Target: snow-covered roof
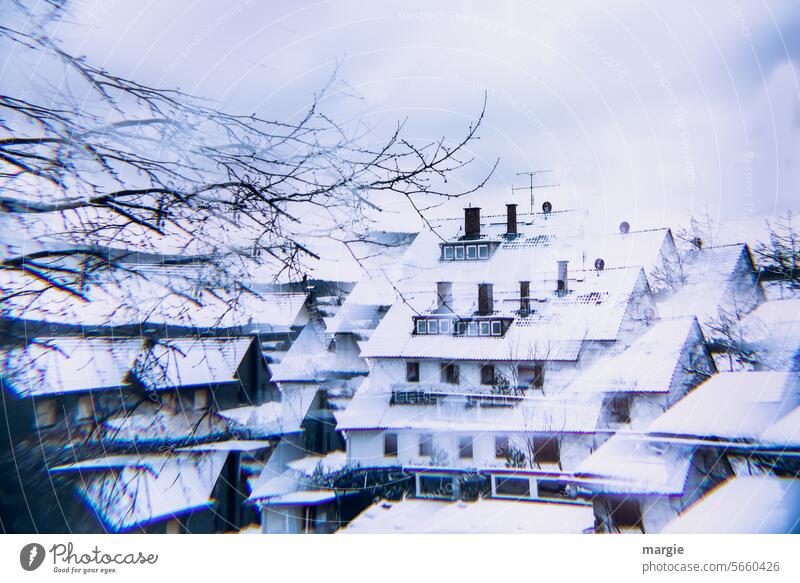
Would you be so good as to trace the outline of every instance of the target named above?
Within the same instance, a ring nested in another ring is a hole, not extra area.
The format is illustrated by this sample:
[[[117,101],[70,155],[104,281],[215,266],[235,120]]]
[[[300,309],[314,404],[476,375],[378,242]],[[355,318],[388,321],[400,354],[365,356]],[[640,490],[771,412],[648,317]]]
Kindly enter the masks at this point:
[[[41,337],[24,347],[17,347],[0,352],[3,375],[12,389],[20,396],[37,396],[98,389],[112,389],[127,385],[127,375],[143,345],[141,339],[121,339],[81,337]]]
[[[227,422],[219,416],[205,411],[185,410],[177,412],[161,409],[155,412],[133,413],[123,411],[119,415],[103,421],[100,427],[92,436],[91,440],[99,443],[134,444],[145,444],[159,442],[179,442],[215,439],[224,436],[228,430]]]
[[[283,414],[283,406],[281,402],[274,401],[258,405],[238,407],[219,411],[220,416],[233,422],[233,427],[250,432],[255,435],[267,436],[300,431],[299,424],[287,422]]]
[[[390,393],[365,390],[359,390],[346,410],[337,414],[337,430],[402,429],[420,429],[445,432],[451,431],[478,432],[491,431],[561,433],[592,433],[596,430],[602,399],[575,400],[559,397],[525,398],[512,407],[500,407],[466,406],[466,396],[453,395],[438,405],[408,405],[390,404]]]
[[[73,470],[80,472],[80,482],[77,487],[85,501],[109,529],[115,532],[124,531],[156,521],[178,516],[212,504],[211,495],[227,456],[226,451],[208,454],[194,454],[146,455],[139,463],[110,471],[96,471],[76,465]]]
[[[582,374],[569,388],[576,392],[646,392],[665,393],[670,392],[675,376],[679,371],[680,359],[691,339],[703,336],[695,318],[681,318],[677,319],[659,321],[621,354],[601,359]]]
[[[190,339],[184,338],[162,340],[141,354],[134,365],[134,372],[139,380],[149,389],[161,389],[175,387],[204,385],[236,381],[236,372],[249,348],[254,343],[254,337],[241,337]]]
[[[334,501],[337,497],[335,492],[331,490],[302,490],[273,497],[267,500],[263,501],[263,505],[268,506],[312,506]]]
[[[177,451],[186,452],[228,452],[232,451],[243,452],[250,452],[270,448],[273,442],[262,440],[233,440],[218,441],[190,446],[178,449]]]
[[[645,494],[680,495],[684,492],[689,469],[694,449],[688,446],[656,443],[624,432],[619,432],[611,438],[586,459],[581,462],[575,472],[575,476],[586,479],[583,483],[596,492],[616,494]]]
[[[781,372],[746,372],[718,373],[700,385],[656,419],[648,428],[649,434],[736,439],[758,439],[767,428],[800,404],[800,386],[797,374]]]
[[[761,441],[766,444],[772,444],[783,447],[800,447],[800,407],[798,407],[767,428],[761,436]]]
[[[705,495],[674,519],[663,529],[662,534],[800,534],[800,480],[773,476],[741,476],[733,477]]]
[[[347,461],[347,454],[342,451],[334,451],[322,456],[307,456],[287,463],[288,467],[297,472],[306,476],[313,476],[316,472],[329,473],[339,471],[346,467]]]
[[[381,501],[369,507],[339,532],[345,534],[400,534],[404,533],[435,534],[496,534],[505,533],[548,534],[563,533],[574,534],[587,533],[593,531],[594,521],[592,506],[588,504],[483,499],[476,502],[448,502],[419,499],[408,499],[398,502]]]
[[[576,360],[583,340],[616,340],[634,289],[645,284],[642,268],[633,268],[578,273],[570,282],[570,293],[561,296],[555,292],[555,282],[548,280],[531,281],[531,314],[523,317],[515,313],[519,308],[519,285],[517,281],[511,289],[494,286],[494,315],[515,318],[503,336],[467,336],[414,334],[412,316],[431,312],[436,303],[436,288],[405,293],[402,301],[393,306],[366,342],[362,344],[362,357],[434,358],[452,360]],[[477,284],[481,279],[453,286],[453,311],[462,316],[471,316],[477,304]]]
[[[280,363],[271,365],[272,380],[276,382],[318,382],[323,380],[331,374],[365,374],[369,371],[366,362],[356,354],[344,353],[330,350],[319,336],[325,332],[319,332],[315,329],[313,324],[307,324]]]

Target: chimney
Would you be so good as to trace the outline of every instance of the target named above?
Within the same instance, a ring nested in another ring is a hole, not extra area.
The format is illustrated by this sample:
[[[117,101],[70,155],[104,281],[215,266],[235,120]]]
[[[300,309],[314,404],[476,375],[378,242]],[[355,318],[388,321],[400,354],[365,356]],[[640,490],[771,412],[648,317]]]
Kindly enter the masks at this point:
[[[568,260],[558,260],[558,266],[557,291],[561,292],[565,292],[569,291],[568,268]]]
[[[452,282],[437,282],[437,311],[452,311]]]
[[[507,204],[507,235],[516,235],[518,231],[517,230],[517,204]]]
[[[525,313],[530,311],[530,281],[520,281],[520,311]]]
[[[478,239],[480,235],[480,207],[469,207],[464,209],[465,213],[465,223],[464,228],[465,234],[464,239]]]
[[[493,284],[489,283],[480,283],[478,286],[478,315],[488,315],[493,313]]]

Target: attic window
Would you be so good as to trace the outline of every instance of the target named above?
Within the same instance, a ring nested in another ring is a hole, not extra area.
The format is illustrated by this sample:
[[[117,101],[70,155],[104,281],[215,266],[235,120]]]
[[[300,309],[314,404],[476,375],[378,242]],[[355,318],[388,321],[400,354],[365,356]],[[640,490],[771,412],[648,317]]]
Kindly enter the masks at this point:
[[[438,323],[436,319],[431,319],[427,320],[427,333],[430,334],[437,334],[438,332]]]
[[[451,332],[451,324],[450,320],[444,319],[440,320],[439,321],[439,333],[444,334],[450,334]]]
[[[478,258],[481,259],[488,259],[488,246],[486,245],[479,245],[478,248]]]
[[[480,335],[483,336],[489,336],[490,334],[490,322],[488,321],[482,321],[479,323],[480,329]]]
[[[443,251],[443,256],[445,260],[452,260],[453,258],[453,247],[451,246],[444,246]]]
[[[494,336],[500,336],[502,333],[502,323],[499,321],[492,321],[491,324],[491,334]]]
[[[416,322],[416,330],[417,334],[424,334],[426,331],[426,321],[423,319],[418,319]]]
[[[477,322],[472,321],[468,323],[468,327],[467,334],[470,336],[477,336],[478,334],[478,326]]]
[[[458,246],[454,247],[454,256],[456,260],[463,260],[464,258],[464,247],[462,246]]]
[[[472,259],[472,260],[476,259],[477,255],[477,249],[475,245],[468,245],[466,248],[466,256],[468,260]]]

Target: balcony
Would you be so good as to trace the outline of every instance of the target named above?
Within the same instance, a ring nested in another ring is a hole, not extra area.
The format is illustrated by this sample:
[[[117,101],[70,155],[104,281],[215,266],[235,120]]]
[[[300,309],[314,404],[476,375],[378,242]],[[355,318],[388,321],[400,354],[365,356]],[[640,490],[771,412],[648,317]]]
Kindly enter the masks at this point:
[[[391,386],[392,395],[390,401],[390,405],[437,405],[446,400],[451,401],[463,401],[467,407],[512,407],[524,398],[529,385],[481,386],[472,386],[442,383],[398,383]]]

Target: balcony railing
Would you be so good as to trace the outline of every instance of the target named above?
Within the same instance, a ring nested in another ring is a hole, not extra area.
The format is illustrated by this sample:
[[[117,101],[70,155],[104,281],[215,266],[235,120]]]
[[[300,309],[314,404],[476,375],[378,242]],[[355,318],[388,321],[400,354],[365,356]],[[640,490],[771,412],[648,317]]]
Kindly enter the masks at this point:
[[[480,386],[440,383],[399,383],[391,386],[392,393],[390,404],[397,405],[435,405],[447,399],[453,400],[458,399],[464,400],[467,406],[512,406],[522,399],[529,389],[529,385]]]

